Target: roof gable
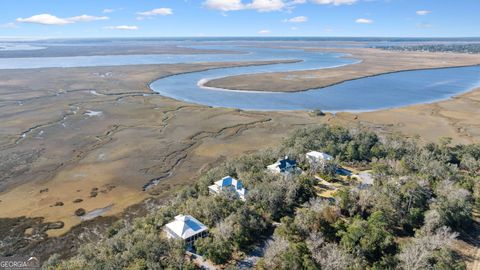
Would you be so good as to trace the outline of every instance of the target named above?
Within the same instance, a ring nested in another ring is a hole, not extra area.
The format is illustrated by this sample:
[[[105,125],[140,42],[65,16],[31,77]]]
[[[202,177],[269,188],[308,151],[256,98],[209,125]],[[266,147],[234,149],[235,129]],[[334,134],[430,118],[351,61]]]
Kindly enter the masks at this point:
[[[220,180],[216,181],[215,184],[220,187],[225,187],[232,186],[236,188],[234,189],[242,189],[243,187],[242,181],[235,179],[234,178],[230,176],[226,176]]]
[[[311,152],[306,153],[307,157],[312,157],[316,159],[331,160],[334,158],[328,154],[321,152],[315,151],[311,151]]]
[[[199,221],[191,216],[187,215],[176,215],[175,220],[167,224],[166,227],[175,234],[181,238],[186,239],[190,237],[200,233],[208,229],[207,227]]]
[[[292,167],[296,166],[296,160],[285,158],[286,159],[279,160],[279,164],[278,167],[282,170]]]

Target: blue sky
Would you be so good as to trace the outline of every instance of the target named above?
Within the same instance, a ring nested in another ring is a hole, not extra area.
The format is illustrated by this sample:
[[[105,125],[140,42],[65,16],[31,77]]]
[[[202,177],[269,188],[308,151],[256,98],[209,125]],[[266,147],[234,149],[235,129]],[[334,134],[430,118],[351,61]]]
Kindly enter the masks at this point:
[[[85,0],[77,1],[55,0],[1,0],[0,9],[0,37],[136,37],[140,36],[157,37],[192,36],[384,36],[407,37],[480,37],[480,0],[291,0]]]

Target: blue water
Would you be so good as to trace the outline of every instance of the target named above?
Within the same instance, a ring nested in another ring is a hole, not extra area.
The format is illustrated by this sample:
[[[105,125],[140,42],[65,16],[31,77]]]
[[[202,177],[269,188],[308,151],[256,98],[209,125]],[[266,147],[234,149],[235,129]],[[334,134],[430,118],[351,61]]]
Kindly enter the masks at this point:
[[[193,103],[219,107],[226,107],[250,110],[303,110],[320,109],[324,111],[369,111],[421,103],[426,103],[449,98],[480,86],[480,66],[400,72],[355,80],[328,87],[293,93],[231,91],[219,89],[209,89],[199,86],[199,82],[203,82],[210,79],[243,74],[329,68],[357,63],[360,61],[343,54],[287,49],[260,48],[227,44],[215,46],[202,46],[198,48],[233,50],[241,52],[236,54],[151,55],[84,56],[72,57],[7,58],[0,58],[0,69],[17,69],[55,67],[76,67],[148,64],[165,64],[211,62],[227,62],[273,60],[301,60],[295,63],[217,69],[176,75],[160,79],[151,84],[151,88],[161,95]]]
[[[40,50],[45,48],[43,47],[35,46],[27,44],[23,44],[5,43],[1,43],[0,41],[0,51],[10,51],[29,50]]]
[[[330,112],[347,111],[370,111],[436,101],[446,99],[480,86],[480,66],[399,72],[354,80],[328,87],[293,93],[267,92],[260,92],[236,91],[199,87],[199,82],[215,78],[242,74],[323,68],[355,63],[357,61],[339,54],[321,53],[316,53],[292,50],[257,49],[251,48],[253,52],[261,54],[279,53],[292,59],[303,59],[300,63],[217,69],[176,75],[160,79],[151,84],[152,89],[162,95],[188,102],[216,107],[225,107],[249,110],[308,110],[319,109]]]
[[[37,68],[60,67],[80,67],[103,66],[133,65],[144,64],[167,64],[190,63],[223,62],[254,61],[280,60],[293,59],[303,59],[307,60],[303,65],[304,69],[313,68],[321,68],[349,64],[358,61],[351,59],[344,59],[339,57],[343,54],[329,53],[319,53],[307,52],[300,50],[259,49],[259,48],[238,47],[230,45],[215,46],[189,46],[201,49],[203,48],[225,50],[231,50],[238,53],[222,54],[166,54],[144,55],[117,55],[95,56],[55,57],[10,58],[0,58],[0,69],[24,69]],[[272,71],[278,70],[275,66],[271,66]],[[302,68],[299,66],[292,66],[291,69]],[[290,71],[290,68],[285,69]]]

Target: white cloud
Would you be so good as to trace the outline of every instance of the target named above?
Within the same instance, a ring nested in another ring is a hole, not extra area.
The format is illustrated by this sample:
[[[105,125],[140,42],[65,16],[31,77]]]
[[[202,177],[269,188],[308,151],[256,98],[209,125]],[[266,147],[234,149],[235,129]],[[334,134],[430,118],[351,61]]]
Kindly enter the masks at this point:
[[[88,22],[102,20],[108,20],[109,18],[110,17],[103,16],[99,16],[83,15],[79,15],[81,16],[76,16],[68,18],[66,19],[73,22]]]
[[[260,12],[283,11],[290,12],[298,5],[308,3],[312,3],[322,5],[332,5],[336,6],[345,5],[351,5],[356,3],[361,0],[204,0],[203,5],[207,8],[215,10],[219,10],[225,12],[231,11],[246,10],[256,10]],[[372,1],[378,1],[376,0],[369,0]]]
[[[141,16],[148,17],[160,15],[161,16],[166,16],[171,15],[173,14],[173,10],[170,8],[159,8],[148,11],[136,13]]]
[[[417,13],[416,14],[420,16],[424,16],[429,14],[432,12],[428,10],[419,10],[415,12]]]
[[[105,9],[101,12],[105,14],[116,12],[115,11],[115,9],[111,9],[107,8],[108,9]]]
[[[360,18],[358,19],[354,22],[361,24],[369,24],[373,23],[373,20],[364,18]]]
[[[289,1],[283,0],[252,0],[248,2],[245,2],[241,0],[205,0],[203,3],[204,6],[210,9],[218,10],[226,12],[228,11],[249,10],[256,10],[260,12],[265,12],[278,11],[293,7],[294,5],[306,3],[306,0],[293,0]]]
[[[269,34],[272,32],[269,30],[261,30],[257,32],[259,33],[258,34],[264,35]]]
[[[33,23],[47,25],[63,25],[70,24],[78,22],[88,22],[100,20],[106,20],[110,17],[102,16],[98,16],[84,15],[76,16],[68,18],[60,18],[56,16],[49,14],[39,14],[26,18],[17,18],[15,21],[25,23]]]
[[[206,0],[203,4],[205,5],[204,6],[210,9],[225,11],[230,11],[241,10],[245,8],[245,7],[241,0]]]
[[[105,29],[116,30],[137,30],[140,28],[137,26],[121,25],[117,26],[111,26],[105,27]]]
[[[333,5],[337,6],[342,5],[352,5],[360,0],[204,0],[203,5],[210,9],[219,10],[225,12],[229,11],[248,10],[248,9],[255,10],[262,12],[279,11],[283,10],[290,11],[297,5],[304,4],[310,2],[317,4],[326,5]]]
[[[291,27],[290,30],[295,31],[299,29],[298,27]]]
[[[26,18],[17,18],[16,20],[17,22],[28,23],[32,23],[48,25],[64,25],[73,23],[73,22],[66,19],[60,18],[50,14],[39,14]]]
[[[14,23],[10,22],[10,23],[1,24],[0,27],[1,28],[7,28],[11,29],[15,28],[19,28],[19,26]]]
[[[294,17],[289,19],[284,20],[284,22],[295,23],[303,23],[308,21],[308,17],[304,16],[296,16],[298,17]]]
[[[337,6],[342,5],[351,5],[357,2],[359,0],[312,0],[313,3],[325,5],[333,5]]]
[[[257,10],[261,12],[267,12],[280,10],[286,7],[286,2],[285,4],[283,0],[253,0],[252,3],[246,5],[248,9],[253,9]]]

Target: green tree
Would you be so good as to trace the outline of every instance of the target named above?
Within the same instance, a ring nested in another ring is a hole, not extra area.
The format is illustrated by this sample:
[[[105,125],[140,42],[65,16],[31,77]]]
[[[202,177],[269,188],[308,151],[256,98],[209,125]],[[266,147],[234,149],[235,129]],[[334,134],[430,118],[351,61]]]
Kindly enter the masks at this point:
[[[389,254],[394,254],[396,246],[393,235],[387,230],[388,225],[385,221],[385,216],[381,211],[374,212],[366,221],[356,216],[353,220],[347,227],[346,231],[340,231],[338,235],[342,238],[340,242],[342,246],[351,252],[359,252],[371,263],[381,260],[385,256]]]
[[[435,199],[430,206],[430,209],[437,211],[440,215],[441,219],[441,224],[448,226],[454,229],[466,228],[471,224],[472,214],[472,198],[470,193],[466,190],[459,187],[450,181],[442,181],[437,187],[435,191],[436,198]]]
[[[199,239],[195,242],[195,246],[199,254],[201,254],[211,261],[216,264],[224,264],[230,260],[233,252],[233,246],[229,239],[219,236],[210,236],[205,238]]]

